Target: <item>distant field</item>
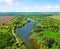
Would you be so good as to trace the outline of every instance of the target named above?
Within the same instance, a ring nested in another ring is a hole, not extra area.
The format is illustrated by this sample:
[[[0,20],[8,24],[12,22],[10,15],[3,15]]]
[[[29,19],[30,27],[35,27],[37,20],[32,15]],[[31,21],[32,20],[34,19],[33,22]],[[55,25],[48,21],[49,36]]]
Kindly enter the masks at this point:
[[[0,18],[2,17],[1,15]]]
[[[55,20],[60,20],[60,16],[51,16],[50,18],[57,19]]]
[[[12,19],[14,18],[11,16],[3,16],[1,17],[0,18],[0,24],[2,24],[6,22],[11,20]]]

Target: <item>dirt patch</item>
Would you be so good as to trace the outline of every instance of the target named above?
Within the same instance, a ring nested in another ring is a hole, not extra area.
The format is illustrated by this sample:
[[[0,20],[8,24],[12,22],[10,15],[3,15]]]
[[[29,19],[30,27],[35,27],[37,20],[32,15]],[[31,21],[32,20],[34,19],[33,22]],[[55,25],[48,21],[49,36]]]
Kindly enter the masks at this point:
[[[40,46],[36,43],[38,42],[33,41],[35,40],[30,39],[31,43],[35,46],[36,49],[40,49]]]
[[[60,15],[58,16],[51,16],[49,17],[56,20],[60,20]]]
[[[54,18],[52,19],[60,20],[60,18]]]
[[[0,24],[6,23],[7,22],[11,20],[12,18],[13,20],[13,16],[2,16],[0,19]]]

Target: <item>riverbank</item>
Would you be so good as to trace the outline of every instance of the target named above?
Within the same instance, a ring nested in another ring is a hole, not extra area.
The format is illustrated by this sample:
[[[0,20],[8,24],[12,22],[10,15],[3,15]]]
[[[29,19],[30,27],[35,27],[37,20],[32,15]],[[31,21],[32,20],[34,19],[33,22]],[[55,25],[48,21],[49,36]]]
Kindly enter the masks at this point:
[[[36,49],[32,44],[30,40],[29,39],[29,38],[31,34],[32,29],[34,29],[34,24],[38,21],[33,20],[30,18],[29,17],[28,21],[32,21],[26,24],[21,28],[17,28],[16,31],[18,35],[23,41],[26,45],[28,49]]]
[[[16,39],[16,41],[19,45],[17,46],[20,46],[20,44],[16,34],[14,31],[14,26],[12,29],[12,33],[13,35]]]
[[[38,42],[33,41],[35,40],[30,39],[31,42],[36,49],[40,49],[40,46],[36,43]]]
[[[15,30],[15,27],[12,28],[12,33],[16,40],[16,41],[17,42],[19,47],[21,47],[21,49],[22,49],[22,47],[23,47],[23,49],[27,49],[25,45],[24,42],[22,42],[21,38],[20,39]],[[24,47],[23,47],[24,46]]]
[[[39,23],[37,23],[34,25],[35,26],[35,29],[32,31],[32,34],[30,38],[31,38],[31,40],[33,44],[37,49],[41,48],[40,49],[60,49],[60,46],[59,46],[60,45],[60,30],[58,30],[60,28],[60,21],[54,19],[49,17],[39,17]],[[38,48],[38,46],[41,46]],[[36,44],[37,42],[38,44]],[[37,46],[37,45],[39,45]],[[52,17],[52,16],[51,16]],[[33,40],[32,39],[33,39]],[[35,44],[36,44],[36,45]]]

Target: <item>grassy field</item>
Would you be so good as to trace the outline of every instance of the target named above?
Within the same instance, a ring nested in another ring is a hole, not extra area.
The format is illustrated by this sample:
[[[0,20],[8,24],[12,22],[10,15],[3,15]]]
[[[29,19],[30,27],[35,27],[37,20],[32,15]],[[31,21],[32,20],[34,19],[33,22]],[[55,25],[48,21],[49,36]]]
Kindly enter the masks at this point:
[[[58,16],[52,16],[49,18],[57,19],[55,20],[60,20],[60,15],[56,15]]]

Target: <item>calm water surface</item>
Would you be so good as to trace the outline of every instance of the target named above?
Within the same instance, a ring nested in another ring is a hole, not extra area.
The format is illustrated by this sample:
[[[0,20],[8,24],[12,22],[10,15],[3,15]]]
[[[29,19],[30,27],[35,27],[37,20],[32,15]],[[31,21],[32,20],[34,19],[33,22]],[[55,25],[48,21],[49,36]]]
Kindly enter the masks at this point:
[[[36,49],[32,44],[29,39],[29,38],[31,34],[32,29],[34,29],[34,25],[37,21],[36,20],[32,20],[31,18],[26,19],[32,22],[27,23],[26,25],[21,28],[17,28],[16,31],[17,32],[19,36],[23,41],[26,45],[28,49]]]

